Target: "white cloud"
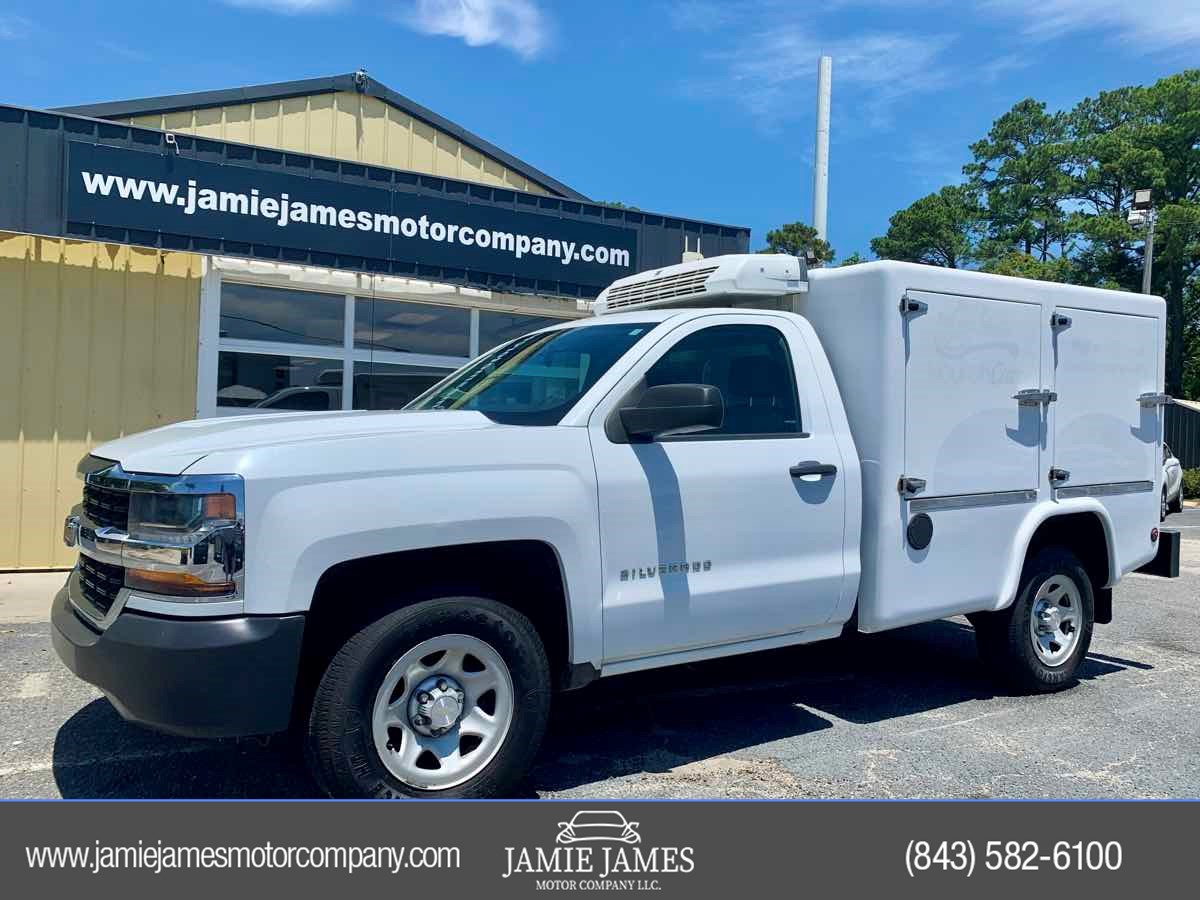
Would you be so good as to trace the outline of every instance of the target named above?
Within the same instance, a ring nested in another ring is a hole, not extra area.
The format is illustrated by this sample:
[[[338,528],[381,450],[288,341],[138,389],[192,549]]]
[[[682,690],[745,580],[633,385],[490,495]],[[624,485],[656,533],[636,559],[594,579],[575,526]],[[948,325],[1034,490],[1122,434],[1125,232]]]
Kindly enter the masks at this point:
[[[147,62],[150,58],[147,53],[118,42],[109,40],[99,40],[96,45],[104,54],[135,62]]]
[[[1108,38],[1108,43],[1121,44],[1134,53],[1143,53],[1150,49],[1176,48],[1200,40],[1200,4],[1193,0],[1041,0],[1033,6],[1026,0],[986,0],[984,9],[1019,20],[1026,35],[1040,39],[1049,39],[1075,32],[1100,32]]]
[[[991,84],[996,82],[1006,75],[1026,69],[1034,63],[1035,59],[1030,53],[1008,53],[980,63],[975,70],[981,81]]]
[[[31,22],[23,17],[14,15],[0,15],[0,40],[16,40],[27,36],[31,29]]]
[[[545,49],[549,42],[549,25],[543,12],[533,0],[418,0],[403,21],[414,29],[426,34],[451,36],[462,39],[468,46],[476,47],[494,44],[504,47],[527,59],[535,57]]]
[[[721,2],[714,0],[677,0],[670,8],[669,13],[673,24],[676,28],[707,33],[734,23],[745,10],[742,5],[728,0]]]
[[[347,0],[221,0],[227,5],[242,8],[259,9],[286,14],[297,14],[326,12],[340,7],[346,4]]]
[[[876,128],[891,124],[893,103],[907,96],[935,91],[950,83],[950,74],[940,58],[953,38],[947,35],[877,31],[824,39],[809,29],[807,23],[776,21],[737,36],[728,48],[713,52],[712,58],[724,66],[724,74],[703,86],[700,93],[731,95],[766,128],[807,113],[812,107],[817,59],[826,53],[834,59],[834,106],[853,107],[857,118]]]

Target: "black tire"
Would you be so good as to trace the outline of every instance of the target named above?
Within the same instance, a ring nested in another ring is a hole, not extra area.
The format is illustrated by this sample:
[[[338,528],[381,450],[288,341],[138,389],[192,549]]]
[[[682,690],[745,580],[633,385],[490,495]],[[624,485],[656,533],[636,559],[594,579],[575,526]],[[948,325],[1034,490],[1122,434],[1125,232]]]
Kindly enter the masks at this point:
[[[1167,489],[1164,487],[1161,494],[1160,511],[1160,522],[1164,522],[1171,509],[1167,496]]]
[[[1169,512],[1175,514],[1181,513],[1183,509],[1182,496],[1182,490],[1174,500],[1170,501],[1168,505]]]
[[[1060,548],[1050,547],[1039,551],[1026,561],[1017,595],[1013,603],[1005,610],[972,615],[971,619],[976,631],[977,646],[984,663],[1000,681],[1020,693],[1041,693],[1061,690],[1074,684],[1076,672],[1088,652],[1094,625],[1094,596],[1091,580],[1076,555]],[[1069,656],[1056,665],[1046,665],[1035,649],[1030,623],[1038,589],[1051,578],[1066,578],[1073,582],[1080,599],[1080,626]]]
[[[507,796],[526,775],[541,745],[549,715],[551,688],[550,668],[544,646],[532,623],[518,611],[490,599],[474,597],[447,597],[414,604],[386,615],[352,636],[333,657],[319,683],[308,719],[306,756],[316,781],[328,795],[341,798],[467,798]],[[511,674],[513,690],[513,718],[507,735],[490,763],[466,783],[442,790],[422,790],[403,783],[390,772],[380,758],[372,736],[372,708],[383,679],[396,660],[422,641],[448,634],[466,634],[487,642],[499,653]]]

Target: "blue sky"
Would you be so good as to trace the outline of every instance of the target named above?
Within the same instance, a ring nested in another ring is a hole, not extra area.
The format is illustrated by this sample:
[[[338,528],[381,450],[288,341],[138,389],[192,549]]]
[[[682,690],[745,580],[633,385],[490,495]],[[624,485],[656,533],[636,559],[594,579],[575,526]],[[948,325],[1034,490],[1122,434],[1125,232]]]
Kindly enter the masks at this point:
[[[752,227],[755,248],[774,224],[810,218],[816,60],[823,51],[834,57],[829,238],[841,256],[868,250],[869,239],[885,231],[889,214],[960,176],[968,145],[1017,100],[1032,95],[1059,109],[1086,95],[1200,65],[1200,3],[1195,0],[877,0],[785,0],[552,2],[547,0],[177,0],[172,2],[0,1],[0,101],[41,108],[343,73],[364,66],[372,76],[598,200],[617,200],[650,210]]]

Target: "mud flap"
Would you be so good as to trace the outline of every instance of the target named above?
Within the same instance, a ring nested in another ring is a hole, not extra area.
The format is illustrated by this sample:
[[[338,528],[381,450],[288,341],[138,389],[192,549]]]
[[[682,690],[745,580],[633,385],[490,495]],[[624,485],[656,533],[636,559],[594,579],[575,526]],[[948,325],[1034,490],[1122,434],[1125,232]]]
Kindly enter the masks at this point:
[[[1139,573],[1168,578],[1179,578],[1180,572],[1181,532],[1174,530],[1165,530],[1160,530],[1156,557],[1150,562],[1138,569]]]

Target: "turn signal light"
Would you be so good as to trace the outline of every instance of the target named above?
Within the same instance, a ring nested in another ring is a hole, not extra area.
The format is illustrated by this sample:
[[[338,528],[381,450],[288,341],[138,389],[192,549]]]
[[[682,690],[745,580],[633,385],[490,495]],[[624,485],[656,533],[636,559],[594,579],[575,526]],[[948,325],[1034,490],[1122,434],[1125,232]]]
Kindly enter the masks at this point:
[[[205,520],[221,520],[232,521],[236,519],[236,502],[234,494],[222,493],[205,495],[203,502],[203,512]]]
[[[127,587],[170,596],[210,596],[235,593],[236,588],[234,582],[208,582],[192,574],[140,569],[126,569],[125,582]]]

